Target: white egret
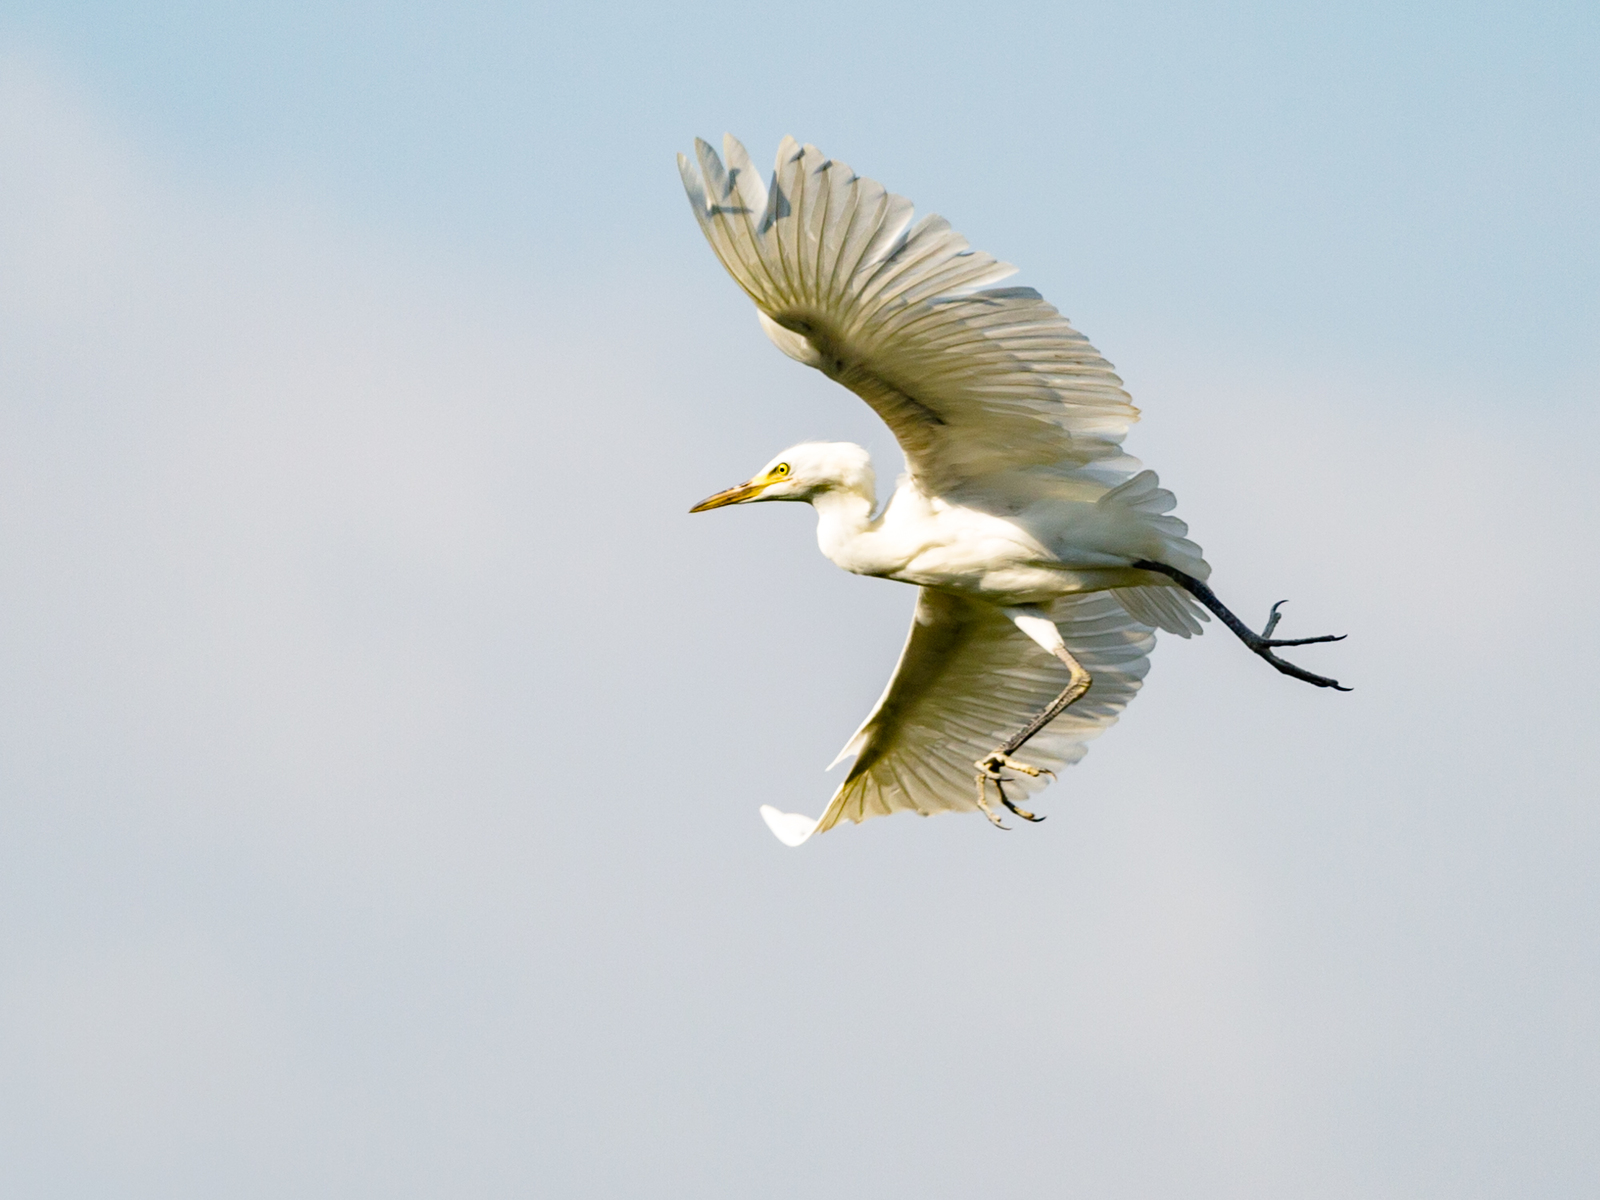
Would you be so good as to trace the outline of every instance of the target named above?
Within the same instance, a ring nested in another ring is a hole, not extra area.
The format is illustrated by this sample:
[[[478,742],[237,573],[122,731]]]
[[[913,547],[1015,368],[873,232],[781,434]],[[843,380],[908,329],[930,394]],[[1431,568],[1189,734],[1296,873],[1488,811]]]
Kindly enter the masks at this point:
[[[869,455],[853,443],[809,443],[790,447],[745,483],[710,496],[690,511],[761,501],[804,501],[816,508],[821,551],[847,571],[915,584],[921,589],[910,635],[882,698],[839,755],[856,759],[819,819],[761,807],[772,832],[791,847],[838,823],[898,812],[982,811],[999,826],[988,792],[1019,817],[1038,820],[1014,801],[1036,791],[1113,722],[1141,685],[1157,628],[1185,637],[1200,632],[1207,608],[1279,671],[1324,688],[1341,686],[1276,657],[1274,648],[1337,640],[1336,636],[1274,640],[1278,604],[1259,635],[1240,622],[1203,583],[1211,570],[1173,510],[1176,498],[1120,446],[1137,413],[1108,362],[1033,289],[992,287],[1016,269],[970,247],[937,215],[912,224],[912,204],[789,137],[781,143],[770,188],[763,185],[740,142],[724,140],[725,164],[703,140],[678,162],[695,215],[722,264],[756,304],[761,326],[783,353],[820,370],[860,395],[890,427],[905,454],[907,470],[880,511]]]

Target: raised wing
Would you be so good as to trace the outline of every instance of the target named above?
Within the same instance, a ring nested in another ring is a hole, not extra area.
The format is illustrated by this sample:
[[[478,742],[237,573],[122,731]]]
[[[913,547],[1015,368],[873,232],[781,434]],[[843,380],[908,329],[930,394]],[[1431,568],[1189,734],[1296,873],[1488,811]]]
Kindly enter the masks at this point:
[[[1067,683],[1066,667],[1024,635],[999,608],[922,588],[909,638],[887,690],[839,757],[857,757],[821,818],[815,821],[764,806],[763,815],[776,834],[792,846],[845,820],[856,822],[904,810],[924,814],[977,811],[974,765],[1040,712]],[[1141,686],[1155,638],[1150,628],[1134,620],[1112,595],[1100,591],[1057,600],[1050,612],[1071,652],[1092,674],[1090,691],[1027,744],[1020,758],[1053,771],[1078,761],[1087,752],[1087,743],[1110,727]],[[1021,778],[1005,786],[1016,799],[1045,787],[1050,780]]]
[[[1078,467],[1122,457],[1119,446],[1137,412],[1107,361],[1031,288],[988,288],[1016,269],[975,250],[938,215],[911,224],[913,205],[816,150],[784,138],[770,189],[762,185],[739,141],[724,139],[725,166],[707,142],[696,140],[696,163],[681,155],[678,162],[696,217],[721,262],[757,304],[766,331],[785,353],[832,376],[864,398],[894,431],[917,485],[929,495],[955,490],[968,479],[1026,467]]]

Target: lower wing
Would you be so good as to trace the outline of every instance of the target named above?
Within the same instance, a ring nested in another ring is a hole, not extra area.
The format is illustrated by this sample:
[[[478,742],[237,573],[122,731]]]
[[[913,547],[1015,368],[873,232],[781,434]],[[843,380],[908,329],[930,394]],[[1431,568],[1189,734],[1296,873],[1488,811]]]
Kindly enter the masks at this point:
[[[906,646],[884,695],[840,755],[856,759],[821,818],[815,820],[763,806],[762,814],[779,839],[792,846],[845,820],[856,822],[901,811],[922,813],[978,811],[975,761],[991,752],[1047,706],[1067,683],[1067,668],[1020,632],[1000,608],[923,588]],[[1082,698],[1030,741],[1021,757],[1040,768],[1056,770],[1082,759],[1088,743],[1112,724],[1140,687],[1154,643],[1153,630],[1133,618],[1112,594],[1095,592],[1058,599],[1049,610],[1069,649],[1092,675],[1092,686]],[[1022,777],[1006,786],[1024,796],[1047,786],[1048,778]]]

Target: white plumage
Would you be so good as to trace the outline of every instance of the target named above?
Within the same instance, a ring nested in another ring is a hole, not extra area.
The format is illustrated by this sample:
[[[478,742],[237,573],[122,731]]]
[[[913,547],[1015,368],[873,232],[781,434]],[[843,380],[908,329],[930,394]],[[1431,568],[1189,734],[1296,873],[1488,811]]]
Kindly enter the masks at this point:
[[[839,756],[856,759],[826,812],[824,828],[844,819],[858,821],[907,809],[923,814],[974,810],[973,764],[1047,705],[1063,688],[1066,673],[1061,664],[1022,633],[1001,610],[992,605],[924,587],[920,592],[911,631],[895,673],[882,698]],[[1076,762],[1087,752],[1087,743],[1109,727],[1142,685],[1155,636],[1105,593],[1090,593],[1056,600],[1047,612],[1073,653],[1094,678],[1090,690],[1027,744],[1030,763],[1053,772]],[[1021,775],[1013,785],[1025,795],[1045,786],[1047,778]]]
[[[792,446],[746,483],[711,497],[693,511],[752,501],[797,500],[814,504],[823,553],[846,570],[921,586],[910,638],[884,696],[842,753],[856,760],[819,820],[762,809],[771,828],[790,846],[840,822],[899,812],[988,811],[986,780],[1019,816],[1000,784],[1024,795],[1045,785],[1047,772],[1076,761],[1133,697],[1146,671],[1155,627],[1189,637],[1206,617],[1189,590],[1229,619],[1202,583],[1210,569],[1172,510],[1176,500],[1120,446],[1137,412],[1107,361],[1032,289],[993,287],[1016,269],[970,247],[940,216],[912,223],[912,204],[809,147],[783,140],[770,188],[762,184],[738,141],[727,137],[724,163],[703,140],[679,164],[692,207],[719,260],[756,304],[761,325],[780,350],[854,390],[885,420],[904,451],[908,470],[880,512],[868,454],[849,443]],[[1027,739],[1029,763],[986,758],[1080,676],[1076,663],[1089,672],[1089,690]]]

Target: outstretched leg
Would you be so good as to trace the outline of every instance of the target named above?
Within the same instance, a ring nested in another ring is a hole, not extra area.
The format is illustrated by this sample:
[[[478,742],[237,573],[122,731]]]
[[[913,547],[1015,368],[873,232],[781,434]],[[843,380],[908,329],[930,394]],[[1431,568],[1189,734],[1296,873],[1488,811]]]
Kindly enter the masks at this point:
[[[1268,621],[1261,634],[1254,633],[1228,609],[1205,583],[1175,568],[1149,560],[1140,560],[1132,564],[1135,568],[1159,573],[1173,579],[1212,612],[1254,652],[1283,673],[1320,687],[1329,687],[1343,691],[1352,690],[1327,677],[1320,676],[1280,659],[1272,652],[1274,648],[1344,640],[1345,635],[1332,635],[1295,639],[1275,639],[1271,636],[1281,617],[1280,609],[1285,600],[1273,604]]]
[[[979,807],[996,827],[1005,828],[987,802],[987,787],[992,781],[1002,805],[1024,820],[1037,821],[1044,819],[1016,806],[1005,794],[1003,768],[1033,777],[1051,772],[1013,759],[1012,755],[1086,693],[1092,682],[1090,674],[1067,650],[1054,623],[1044,616],[1023,609],[1006,610],[1022,631],[1062,661],[1068,668],[1069,680],[1062,692],[1026,726],[991,754],[976,762]]]

